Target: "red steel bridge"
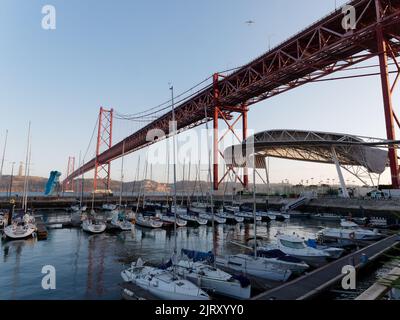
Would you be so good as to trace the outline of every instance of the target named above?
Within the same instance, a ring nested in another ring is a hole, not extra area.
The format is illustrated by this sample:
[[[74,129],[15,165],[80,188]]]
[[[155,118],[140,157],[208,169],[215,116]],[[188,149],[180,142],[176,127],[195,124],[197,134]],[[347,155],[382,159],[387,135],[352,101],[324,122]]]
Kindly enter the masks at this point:
[[[212,83],[177,105],[175,111],[178,133],[182,132],[213,120],[214,134],[214,170],[213,174],[214,188],[217,189],[228,173],[232,171],[244,186],[248,186],[248,176],[246,168],[240,177],[233,167],[228,167],[224,176],[219,177],[219,161],[224,156],[219,147],[226,134],[219,136],[219,124],[225,125],[227,132],[231,132],[240,140],[247,138],[247,115],[252,105],[305,84],[316,81],[335,72],[348,69],[357,64],[378,56],[379,61],[379,72],[375,75],[380,75],[386,126],[388,140],[395,140],[395,126],[400,127],[400,122],[394,111],[392,95],[400,75],[400,66],[396,59],[399,55],[400,43],[400,0],[355,0],[348,3],[346,8],[341,8],[313,24],[276,47],[244,66],[228,74],[214,74]],[[134,152],[168,137],[173,133],[170,126],[172,119],[172,111],[164,114],[119,143],[112,145],[112,133],[113,111],[101,108],[99,119],[97,149],[96,157],[68,175],[64,183],[68,183],[88,171],[95,170],[95,183],[94,190],[98,190],[101,180],[103,189],[108,190],[110,177],[110,162],[128,153]],[[400,187],[400,173],[396,145],[389,148],[389,155],[392,184],[395,189]],[[147,139],[150,130],[164,133],[151,140]],[[389,65],[394,65],[396,69],[394,82],[389,75]],[[242,134],[237,134],[235,130],[238,126],[242,126]],[[352,24],[349,14],[355,12],[355,19]],[[102,145],[105,151],[100,152]]]

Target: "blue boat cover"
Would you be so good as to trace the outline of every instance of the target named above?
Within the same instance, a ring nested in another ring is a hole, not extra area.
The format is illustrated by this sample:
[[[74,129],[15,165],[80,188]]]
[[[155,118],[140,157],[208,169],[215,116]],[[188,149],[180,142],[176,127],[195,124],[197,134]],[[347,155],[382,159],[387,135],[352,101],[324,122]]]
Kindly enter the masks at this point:
[[[191,258],[194,262],[205,261],[206,261],[210,263],[214,263],[215,258],[212,252],[205,253],[205,252],[194,251],[190,250],[182,249],[181,252],[182,255],[186,255],[190,260]]]
[[[306,245],[312,248],[317,248],[317,241],[314,239],[308,239],[306,244],[308,244]]]

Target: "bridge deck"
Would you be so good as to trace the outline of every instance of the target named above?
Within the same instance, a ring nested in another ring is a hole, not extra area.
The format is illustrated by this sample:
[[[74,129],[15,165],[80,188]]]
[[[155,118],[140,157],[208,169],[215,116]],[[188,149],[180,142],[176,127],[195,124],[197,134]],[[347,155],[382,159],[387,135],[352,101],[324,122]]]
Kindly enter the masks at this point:
[[[342,258],[323,267],[292,281],[253,298],[253,300],[301,300],[310,299],[314,297],[318,294],[332,286],[341,280],[343,276],[341,272],[343,267],[347,265],[355,265],[357,269],[361,269],[363,265],[360,260],[363,254],[366,254],[370,261],[374,260],[397,244],[400,239],[399,235],[393,235],[358,251]]]

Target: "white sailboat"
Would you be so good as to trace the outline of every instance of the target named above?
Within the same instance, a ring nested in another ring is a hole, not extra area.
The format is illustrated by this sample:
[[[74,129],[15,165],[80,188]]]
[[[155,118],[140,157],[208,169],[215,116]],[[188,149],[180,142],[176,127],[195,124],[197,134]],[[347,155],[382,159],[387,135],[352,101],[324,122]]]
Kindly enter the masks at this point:
[[[217,256],[216,262],[217,266],[243,273],[245,275],[256,277],[262,279],[285,282],[289,279],[293,272],[286,266],[277,264],[258,254],[258,250],[257,241],[254,241],[254,255],[238,254],[219,258]],[[254,236],[257,240],[257,223],[259,216],[257,216],[256,199],[256,169],[253,165],[253,214]]]
[[[156,229],[162,228],[163,226],[163,222],[158,219],[154,218],[156,217],[145,216],[141,214],[137,214],[136,217],[136,225],[147,228]]]
[[[229,274],[221,270],[211,266],[203,262],[195,262],[188,260],[181,259],[180,261],[171,268],[175,268],[178,275],[190,281],[206,291],[229,297],[236,299],[249,299],[251,296],[251,287],[250,282],[241,282],[236,278]]]
[[[175,221],[174,217],[168,215],[162,214],[160,216],[160,220],[166,223],[172,224],[172,225],[176,223],[177,227],[186,227],[188,223],[186,220],[181,219],[177,218]]]
[[[86,232],[93,234],[99,234],[105,232],[106,228],[106,224],[103,222],[99,220],[92,218],[88,217],[82,221],[82,229]]]
[[[11,225],[7,226],[4,230],[4,234],[6,235],[8,239],[14,240],[18,240],[30,238],[35,236],[36,228],[34,217],[27,213],[22,217],[24,218],[20,219],[14,219]]]
[[[249,280],[241,281],[228,273],[216,268],[215,260],[214,258],[216,254],[215,241],[214,242],[213,253],[209,253],[207,254],[195,251],[182,250],[183,257],[175,263],[174,259],[171,259],[172,266],[171,267],[182,277],[196,284],[201,288],[207,291],[226,296],[232,297],[238,299],[249,299],[251,294],[251,285]],[[199,217],[211,221],[213,229],[215,231],[215,223],[225,224],[227,219],[215,216],[214,211],[214,206],[212,186],[210,182],[210,190],[211,214],[199,212]],[[209,149],[209,176],[211,176],[211,152]],[[215,237],[215,232],[213,232],[213,237]]]
[[[217,266],[222,267],[239,272],[245,275],[257,277],[263,279],[276,281],[283,282],[287,281],[292,274],[292,271],[287,268],[279,266],[275,264],[270,262],[266,259],[262,257],[256,257],[244,254],[239,254],[235,255],[231,255],[226,257],[216,258],[216,262]]]
[[[114,213],[114,214],[110,223],[111,223],[111,225],[123,231],[131,231],[133,226],[131,222],[127,219],[126,213],[125,211],[121,209]]]
[[[13,219],[14,211],[10,212],[12,220],[10,225],[4,228],[4,233],[8,239],[15,240],[25,239],[30,238],[35,236],[36,229],[37,229],[34,216],[28,212],[28,201],[29,179],[30,174],[31,154],[31,122],[29,122],[28,133],[28,139],[26,152],[25,171],[24,189],[22,203],[23,217]]]
[[[92,205],[91,210],[89,214],[84,214],[82,217],[82,230],[88,233],[93,234],[100,234],[106,231],[107,226],[105,222],[101,220],[96,218],[96,213],[94,209],[95,195],[95,190],[93,190],[92,199]]]
[[[181,279],[175,276],[172,272],[149,266],[144,266],[144,262],[139,259],[139,261],[132,264],[130,268],[122,272],[121,275],[124,281],[131,282],[142,289],[148,291],[149,293],[162,300],[172,300],[176,301],[195,300],[202,300],[206,301],[210,299],[207,293],[200,289],[189,281]]]
[[[158,268],[144,266],[143,262],[140,258],[137,263],[133,263],[129,269],[122,272],[122,278],[126,281],[131,281],[132,283],[149,292],[160,299],[169,300],[209,300],[209,295],[189,281],[179,278],[175,271],[172,272]],[[174,129],[173,139],[174,151],[173,149],[174,157],[174,217],[176,223],[177,217],[177,202],[176,179],[176,129]],[[174,227],[174,237],[175,241],[174,248],[174,256],[176,255],[177,249],[177,226],[175,222]],[[171,88],[172,94],[172,106],[173,122],[175,125],[175,116],[174,107],[173,88]]]
[[[227,221],[226,218],[220,217],[216,215],[214,215],[214,218],[211,214],[205,213],[200,213],[199,216],[201,219],[208,220],[209,223],[212,223],[213,218],[214,220],[214,222],[218,224],[226,224]]]
[[[232,223],[234,224],[239,223],[243,223],[245,218],[237,216],[221,211],[217,213],[216,212],[216,217],[222,218],[226,220],[226,223]]]
[[[123,152],[121,164],[121,171],[120,192],[118,209],[111,211],[112,212],[112,216],[110,224],[118,229],[122,231],[131,231],[132,229],[132,224],[127,218],[126,210],[124,210],[122,204],[122,200],[124,181],[124,171],[125,149],[125,140],[123,143]]]

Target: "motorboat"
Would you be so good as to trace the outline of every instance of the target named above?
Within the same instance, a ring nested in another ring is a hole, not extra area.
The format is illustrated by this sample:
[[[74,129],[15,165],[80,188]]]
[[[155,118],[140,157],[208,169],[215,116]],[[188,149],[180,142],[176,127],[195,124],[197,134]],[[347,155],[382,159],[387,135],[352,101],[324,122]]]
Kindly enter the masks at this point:
[[[224,257],[216,257],[216,264],[218,267],[225,268],[238,272],[242,273],[247,276],[253,276],[262,279],[282,282],[286,282],[292,274],[291,270],[281,267],[275,264],[268,261],[268,259],[261,257],[257,257],[244,254],[237,254]]]
[[[100,234],[104,232],[105,232],[107,226],[106,225],[103,221],[90,217],[85,217],[82,223],[82,228],[85,232],[93,234]]]
[[[361,228],[355,223],[351,221],[341,220],[341,228],[326,228],[319,232],[318,236],[325,238],[332,239],[360,240],[370,241],[382,239],[383,235],[376,229],[373,230]]]
[[[147,228],[157,229],[163,227],[163,222],[156,218],[155,217],[145,216],[141,214],[138,214],[136,217],[136,225]]]
[[[319,249],[308,246],[305,242],[305,239],[296,234],[290,235],[279,233],[276,236],[276,242],[269,244],[265,247],[259,250],[266,250],[277,249],[289,255],[297,258],[305,262],[314,267],[318,267],[323,265],[327,263],[331,257],[331,254],[324,250]]]
[[[209,295],[190,281],[182,279],[170,271],[144,265],[143,261],[139,258],[138,262],[132,264],[130,268],[122,272],[121,275],[125,282],[131,282],[135,285],[148,292],[159,299],[164,300],[186,301],[197,300],[205,301],[210,300]]]
[[[170,266],[170,271],[174,270],[181,278],[188,280],[197,285],[203,290],[223,296],[225,296],[236,299],[249,299],[251,295],[251,286],[250,281],[243,277],[237,277],[212,266],[207,262],[194,257],[199,256],[205,257],[208,256],[213,258],[212,253],[202,253],[194,251],[182,250],[183,258],[176,263]]]

